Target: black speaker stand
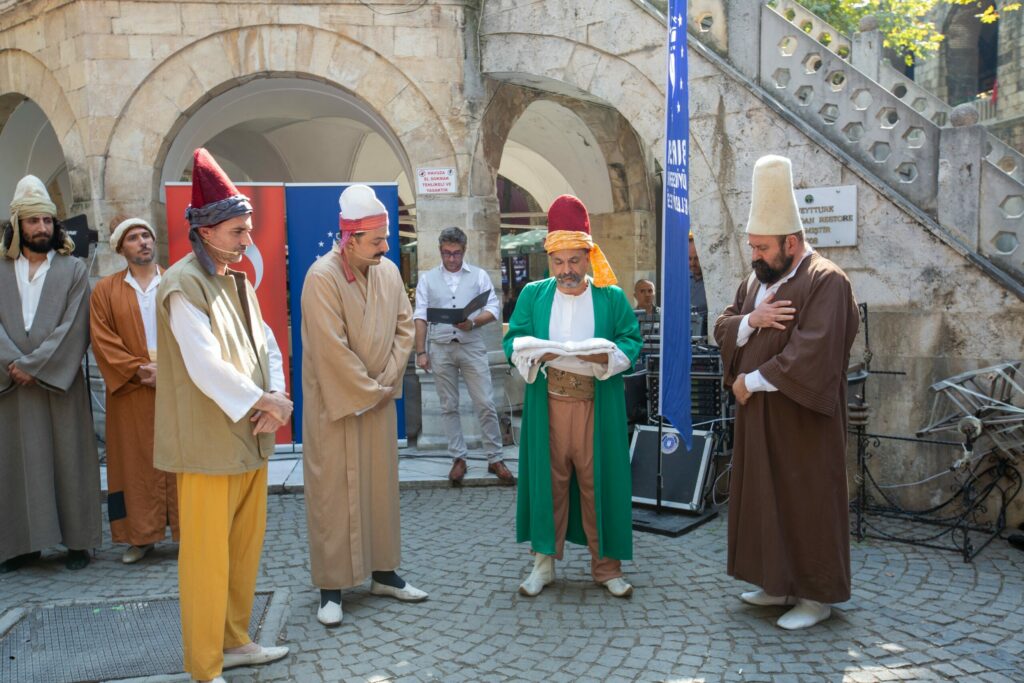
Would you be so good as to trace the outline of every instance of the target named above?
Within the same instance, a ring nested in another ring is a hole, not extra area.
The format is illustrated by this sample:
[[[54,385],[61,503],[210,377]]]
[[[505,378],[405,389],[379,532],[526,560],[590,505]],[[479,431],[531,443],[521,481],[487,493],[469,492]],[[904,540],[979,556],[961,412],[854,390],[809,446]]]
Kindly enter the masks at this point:
[[[672,537],[684,535],[698,528],[718,516],[718,509],[710,506],[698,513],[676,510],[662,506],[660,513],[655,506],[647,506],[634,503],[632,525],[634,530]]]

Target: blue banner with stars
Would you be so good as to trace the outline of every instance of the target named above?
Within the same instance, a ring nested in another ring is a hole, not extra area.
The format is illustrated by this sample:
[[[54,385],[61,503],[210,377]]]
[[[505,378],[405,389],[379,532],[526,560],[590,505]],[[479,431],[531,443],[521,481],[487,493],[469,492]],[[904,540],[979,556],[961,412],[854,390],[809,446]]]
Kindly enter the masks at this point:
[[[294,426],[295,442],[302,443],[302,381],[301,294],[306,272],[316,260],[329,252],[338,236],[339,195],[350,184],[289,184],[285,186],[286,203],[288,258],[288,277],[291,329],[291,345],[293,376]],[[400,267],[400,249],[398,223],[399,201],[397,183],[368,183],[388,210],[390,231],[388,257]],[[398,439],[406,439],[404,398],[397,401]]]
[[[689,270],[674,266],[688,262],[690,222],[688,199],[688,156],[689,129],[686,0],[669,0],[668,10],[666,114],[666,148],[664,178],[664,199],[661,271],[663,275],[662,290],[660,412],[682,436],[689,450],[692,446],[691,387],[691,343]]]

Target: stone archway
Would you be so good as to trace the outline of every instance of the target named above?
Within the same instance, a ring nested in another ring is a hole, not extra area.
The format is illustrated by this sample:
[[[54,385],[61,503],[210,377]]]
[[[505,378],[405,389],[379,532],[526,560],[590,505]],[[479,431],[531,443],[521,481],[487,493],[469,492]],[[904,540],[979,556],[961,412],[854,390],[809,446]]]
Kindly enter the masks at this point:
[[[84,144],[76,122],[76,117],[59,82],[42,62],[27,52],[13,49],[0,51],[0,80],[3,90],[0,94],[0,128],[4,127],[24,99],[28,99],[38,107],[47,120],[64,156],[69,194],[64,200],[66,213],[74,213],[91,210],[92,184],[88,168]],[[91,216],[94,223],[97,216]]]
[[[952,105],[974,100],[979,93],[991,89],[995,79],[995,71],[998,54],[998,23],[984,25],[976,16],[979,10],[992,3],[979,3],[979,7],[953,7],[946,18],[943,45],[943,59],[946,75],[945,81],[947,101]]]
[[[109,211],[148,215],[162,223],[158,204],[160,172],[172,141],[194,112],[222,93],[254,79],[279,76],[317,80],[359,97],[392,130],[411,166],[460,166],[442,119],[413,81],[382,55],[343,35],[307,26],[285,25],[261,25],[227,30],[203,38],[174,53],[156,68],[133,94],[121,112],[110,136],[102,193]],[[460,186],[465,184],[465,171],[460,168]]]

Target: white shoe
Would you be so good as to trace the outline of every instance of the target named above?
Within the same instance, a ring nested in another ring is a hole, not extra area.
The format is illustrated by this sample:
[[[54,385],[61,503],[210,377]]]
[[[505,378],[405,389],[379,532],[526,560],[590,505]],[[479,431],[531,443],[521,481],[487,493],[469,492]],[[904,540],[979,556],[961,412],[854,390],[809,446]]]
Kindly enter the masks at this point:
[[[773,596],[760,589],[753,591],[745,592],[740,595],[740,599],[748,604],[756,606],[790,606],[796,604],[797,600],[791,596]]]
[[[319,608],[317,614],[317,618],[320,623],[329,627],[334,627],[340,625],[343,620],[343,613],[341,604],[329,600],[327,603]]]
[[[832,609],[829,605],[810,600],[798,599],[795,607],[787,612],[776,622],[779,627],[788,630],[798,630],[808,628],[830,617]]]
[[[142,546],[129,546],[122,555],[122,562],[125,564],[133,564],[143,559],[154,547],[153,543]]]
[[[399,589],[376,581],[372,581],[371,586],[371,594],[376,595],[389,596],[405,602],[419,602],[425,600],[429,595],[425,592],[416,588],[406,581],[404,588]]]
[[[630,597],[633,592],[633,586],[621,577],[616,577],[605,582],[602,584],[614,597]]]
[[[221,676],[219,676],[208,682],[211,683],[226,683],[226,680]],[[199,680],[197,679],[192,679],[192,681],[196,682]]]
[[[225,669],[243,666],[263,664],[278,660],[286,656],[289,652],[289,648],[285,646],[268,647],[260,646],[258,649],[251,652],[239,653],[231,653],[225,652],[223,656],[223,663],[222,667]]]
[[[552,556],[540,554],[535,555],[535,564],[530,574],[527,578],[519,587],[519,593],[525,596],[533,597],[539,594],[545,586],[553,582],[555,577],[554,560]]]

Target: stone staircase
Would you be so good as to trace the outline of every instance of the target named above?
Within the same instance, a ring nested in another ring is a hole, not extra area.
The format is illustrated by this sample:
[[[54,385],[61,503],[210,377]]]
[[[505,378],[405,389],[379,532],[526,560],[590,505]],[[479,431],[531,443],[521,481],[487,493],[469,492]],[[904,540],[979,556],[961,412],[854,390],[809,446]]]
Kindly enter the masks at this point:
[[[1024,300],[1024,156],[985,131],[972,104],[951,108],[881,59],[883,37],[871,17],[863,21],[857,34],[847,37],[793,0],[690,0],[687,17],[691,48],[725,61],[752,88],[779,105],[780,113],[819,133],[853,162],[854,170],[867,175],[924,222],[939,237],[1020,298]],[[638,5],[664,22],[666,2],[658,0],[633,0]]]

